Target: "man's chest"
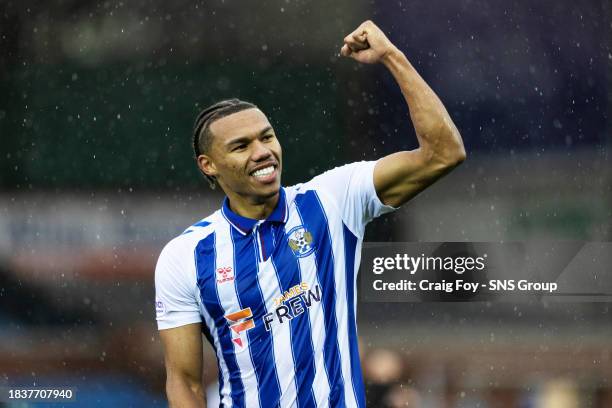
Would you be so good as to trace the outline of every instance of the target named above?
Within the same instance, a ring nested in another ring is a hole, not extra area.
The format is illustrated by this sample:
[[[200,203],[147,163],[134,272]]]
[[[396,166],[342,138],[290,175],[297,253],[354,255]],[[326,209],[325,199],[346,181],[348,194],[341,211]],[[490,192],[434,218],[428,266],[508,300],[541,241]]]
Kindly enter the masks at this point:
[[[217,328],[228,328],[228,334],[236,344],[245,342],[247,331],[249,336],[263,335],[284,325],[290,325],[300,319],[322,319],[324,303],[334,304],[336,286],[334,257],[328,229],[288,222],[287,225],[259,225],[249,234],[241,235],[230,229],[215,236],[214,249],[202,254],[208,261],[200,263],[198,285],[203,308]]]
[[[283,225],[264,225],[258,225],[249,235],[240,235],[230,232],[230,236],[215,243],[214,262],[207,262],[208,271],[200,271],[199,287],[204,305],[214,309],[216,304],[229,315],[250,307],[252,313],[260,317],[279,307],[282,313],[284,304],[292,310],[287,316],[297,315],[301,313],[300,301],[306,308],[321,290],[321,281],[333,266],[319,250],[324,245],[316,239],[317,234],[300,224],[288,229]]]

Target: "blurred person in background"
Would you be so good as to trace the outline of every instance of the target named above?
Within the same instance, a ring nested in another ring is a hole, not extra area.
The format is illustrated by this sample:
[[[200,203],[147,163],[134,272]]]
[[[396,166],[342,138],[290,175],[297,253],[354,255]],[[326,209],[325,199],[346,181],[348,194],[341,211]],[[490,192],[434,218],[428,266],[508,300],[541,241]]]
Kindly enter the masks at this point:
[[[402,384],[397,384],[388,391],[384,398],[384,407],[391,408],[419,408],[423,407],[420,394],[414,387],[406,386]]]
[[[542,385],[535,399],[533,406],[535,408],[577,408],[581,406],[579,396],[577,391],[577,387],[573,380],[567,379],[551,379]]]
[[[384,348],[380,348],[372,350],[368,353],[363,360],[364,377],[367,390],[367,403],[372,406],[377,407],[385,406],[387,397],[393,388],[400,383],[403,378],[404,372],[404,362],[401,355],[397,351]]]
[[[465,152],[460,134],[438,97],[419,75],[402,52],[394,46],[374,23],[366,21],[344,39],[340,54],[362,63],[382,63],[389,69],[405,97],[419,143],[416,150],[396,152],[377,161],[353,163],[330,170],[303,184],[281,188],[282,148],[267,118],[255,105],[235,99],[220,102],[199,113],[194,131],[194,149],[199,168],[213,185],[219,185],[227,196],[221,209],[191,227],[167,244],[159,258],[155,272],[157,322],[164,348],[167,377],[166,390],[171,407],[203,406],[204,402],[202,379],[202,332],[213,345],[218,361],[221,406],[298,406],[365,407],[364,387],[357,350],[356,311],[356,277],[366,224],[374,218],[399,207],[464,160]]]

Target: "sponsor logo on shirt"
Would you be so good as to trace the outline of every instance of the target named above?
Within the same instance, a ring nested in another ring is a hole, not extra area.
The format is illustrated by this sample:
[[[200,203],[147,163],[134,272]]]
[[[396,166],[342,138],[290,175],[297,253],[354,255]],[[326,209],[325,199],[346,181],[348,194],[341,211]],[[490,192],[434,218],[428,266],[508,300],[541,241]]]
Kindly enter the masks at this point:
[[[246,308],[238,311],[224,316],[229,323],[231,323],[229,327],[230,327],[232,336],[232,340],[237,346],[243,347],[243,333],[255,327],[255,323],[252,318],[253,317],[252,312],[250,307]]]
[[[288,233],[288,244],[292,250],[295,256],[300,257],[304,257],[310,255],[314,250],[313,241],[313,237],[310,231],[307,230],[303,225],[299,225],[292,228]]]
[[[224,266],[226,267],[221,267],[217,268],[216,273],[217,279],[217,283],[222,283],[232,281],[234,280],[234,275],[233,268],[230,266]]]
[[[307,282],[301,282],[301,283],[292,287],[287,291],[285,291],[282,295],[274,299],[274,306],[276,307],[282,304],[286,301],[305,292],[310,288]]]
[[[285,299],[278,305],[274,311],[263,315],[262,320],[266,331],[270,331],[273,321],[282,324],[299,316],[312,307],[316,303],[320,303],[321,299],[321,288],[317,283],[311,289],[305,281],[300,284],[295,286],[278,298],[274,299],[275,305],[279,299]],[[293,294],[289,293],[294,290]]]

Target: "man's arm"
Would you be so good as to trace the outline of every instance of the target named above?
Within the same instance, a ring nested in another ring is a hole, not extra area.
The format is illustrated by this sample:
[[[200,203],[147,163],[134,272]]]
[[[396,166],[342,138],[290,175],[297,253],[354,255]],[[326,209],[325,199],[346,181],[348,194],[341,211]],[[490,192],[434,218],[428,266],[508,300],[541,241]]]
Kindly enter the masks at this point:
[[[202,367],[203,361],[201,323],[186,325],[171,329],[160,330],[160,335],[165,351],[165,361],[167,377],[166,384],[166,391],[170,407],[179,408],[205,407],[204,391],[202,384]]]
[[[374,170],[374,185],[378,196],[384,204],[397,207],[404,203],[451,170],[465,159],[466,155],[460,134],[439,98],[416,71],[402,52],[390,42],[381,30],[372,21],[366,21],[344,39],[344,44],[340,53],[363,63],[372,63],[381,62],[387,67],[397,82],[406,100],[419,144],[418,149],[394,153],[379,160]]]

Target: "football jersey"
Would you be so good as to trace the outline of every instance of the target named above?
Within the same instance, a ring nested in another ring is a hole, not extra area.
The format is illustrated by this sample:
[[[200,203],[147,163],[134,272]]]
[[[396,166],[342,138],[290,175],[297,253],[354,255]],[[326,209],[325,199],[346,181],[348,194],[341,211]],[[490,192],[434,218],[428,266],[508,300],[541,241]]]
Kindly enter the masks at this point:
[[[202,331],[215,349],[219,373],[219,392],[222,407],[365,407],[365,394],[359,359],[356,320],[356,286],[362,241],[366,224],[373,218],[394,209],[381,203],[374,189],[373,178],[374,162],[356,162],[330,170],[303,184],[281,188],[277,205],[266,220],[255,220],[243,217],[231,211],[227,197],[221,209],[187,229],[167,244],[161,252],[155,271],[157,323],[160,330],[202,321]]]

